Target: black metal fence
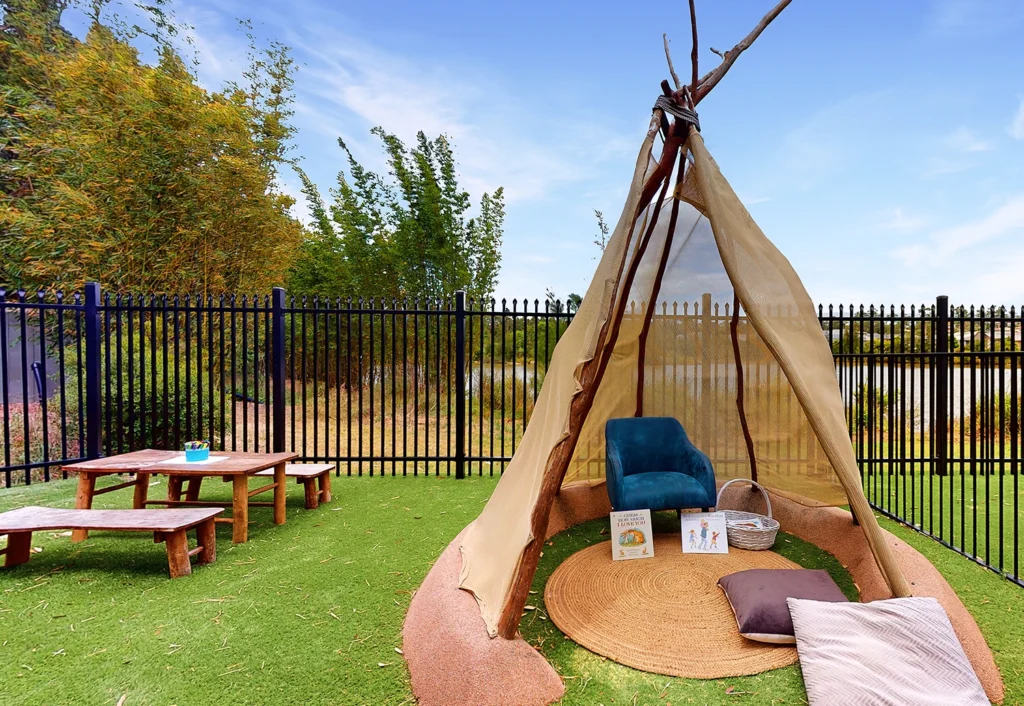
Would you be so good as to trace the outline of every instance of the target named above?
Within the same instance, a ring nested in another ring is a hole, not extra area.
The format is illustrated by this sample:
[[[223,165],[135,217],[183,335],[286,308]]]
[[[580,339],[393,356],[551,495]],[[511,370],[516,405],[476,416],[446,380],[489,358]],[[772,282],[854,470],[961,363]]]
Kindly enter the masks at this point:
[[[831,342],[851,434],[869,501],[882,514],[905,523],[1023,586],[1019,527],[1022,500],[1021,463],[1024,356],[1021,351],[1024,308],[950,306],[947,297],[938,297],[934,305],[905,307],[829,307],[819,311],[823,329]]]
[[[0,291],[0,407],[3,449],[0,469],[5,486],[49,480],[62,464],[149,447],[179,448],[186,439],[209,438],[215,448],[255,451],[286,450],[298,452],[302,460],[336,463],[341,474],[364,475],[499,473],[514,452],[533,407],[552,350],[573,316],[571,305],[539,300],[473,302],[460,293],[451,300],[390,301],[289,298],[279,288],[269,297],[189,297],[101,295],[98,284],[73,297]]]
[[[499,474],[513,454],[528,421],[554,346],[573,316],[572,307],[549,301],[475,302],[464,299],[401,301],[288,298],[281,289],[267,297],[109,296],[90,284],[80,296],[0,292],[0,400],[3,483],[8,486],[62,477],[61,464],[146,447],[179,448],[184,440],[208,437],[216,448],[257,451],[294,450],[306,461],[331,462],[346,475]],[[905,307],[831,307],[819,309],[822,328],[832,347],[851,437],[861,466],[865,491],[874,507],[1020,583],[1020,498],[1023,309],[952,307],[940,296],[933,305]],[[655,317],[701,317],[707,301],[662,308]]]

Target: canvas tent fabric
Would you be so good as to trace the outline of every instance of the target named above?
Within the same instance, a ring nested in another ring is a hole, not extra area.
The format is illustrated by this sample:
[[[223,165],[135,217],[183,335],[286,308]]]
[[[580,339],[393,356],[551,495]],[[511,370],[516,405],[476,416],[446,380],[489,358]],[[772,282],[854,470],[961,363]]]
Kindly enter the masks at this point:
[[[682,422],[694,444],[710,457],[720,480],[749,476],[773,491],[807,505],[851,505],[892,594],[910,595],[865,499],[844,416],[830,349],[807,292],[789,262],[760,230],[720,172],[696,129],[679,121],[667,125],[657,110],[638,158],[626,204],[578,311],[553,352],[534,411],[520,444],[487,505],[466,533],[461,548],[463,562],[459,585],[475,595],[490,635],[512,636],[533,575],[554,493],[561,484],[602,482],[604,474],[604,424],[609,418],[636,416],[674,416]]]

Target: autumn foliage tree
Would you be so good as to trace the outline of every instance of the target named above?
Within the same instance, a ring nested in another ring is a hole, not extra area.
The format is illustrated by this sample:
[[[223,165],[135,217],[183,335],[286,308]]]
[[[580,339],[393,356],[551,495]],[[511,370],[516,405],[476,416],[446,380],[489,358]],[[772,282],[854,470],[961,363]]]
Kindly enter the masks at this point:
[[[302,227],[288,212],[294,200],[277,189],[276,171],[285,161],[290,138],[291,60],[281,45],[253,54],[243,81],[214,94],[201,87],[171,44],[155,31],[157,61],[147,65],[123,29],[102,23],[98,8],[84,42],[76,40],[59,25],[63,0],[3,0],[4,26],[0,41],[0,283],[72,290],[93,279],[115,290],[209,293],[266,291],[269,285],[281,283],[302,239]]]

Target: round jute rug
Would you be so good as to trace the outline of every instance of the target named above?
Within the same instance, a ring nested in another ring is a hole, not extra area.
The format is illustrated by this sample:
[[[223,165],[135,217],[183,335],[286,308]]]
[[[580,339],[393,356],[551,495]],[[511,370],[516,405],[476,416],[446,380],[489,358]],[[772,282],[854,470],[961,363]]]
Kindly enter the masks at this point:
[[[801,568],[796,564],[771,551],[748,551],[731,548],[728,554],[682,554],[680,534],[654,536],[655,557],[648,559],[612,561],[609,541],[578,551],[561,564],[549,578],[544,594],[548,616],[561,631],[579,645],[619,663],[639,670],[680,677],[705,679],[756,674],[795,663],[798,658],[795,647],[770,645],[750,641],[740,636],[729,604],[717,582],[722,576],[747,569]]]

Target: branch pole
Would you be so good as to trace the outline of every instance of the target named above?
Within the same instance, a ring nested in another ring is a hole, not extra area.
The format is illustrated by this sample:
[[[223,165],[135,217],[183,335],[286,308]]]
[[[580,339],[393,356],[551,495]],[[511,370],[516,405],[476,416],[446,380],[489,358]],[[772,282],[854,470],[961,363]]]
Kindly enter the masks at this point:
[[[682,84],[677,73],[676,73],[671,56],[667,34],[663,33],[663,41],[664,49],[669,70],[677,91],[682,88]]]
[[[723,62],[717,67],[701,78],[697,87],[693,94],[693,100],[694,106],[701,101],[718,83],[724,76],[743,52],[748,49],[769,24],[790,4],[791,0],[781,0],[772,10],[768,12],[748,35],[734,47],[725,53]]]
[[[690,92],[691,96],[696,96],[696,92],[699,84],[698,59],[698,41],[697,24],[695,6],[695,0],[689,0],[690,19],[691,23],[692,41],[691,57],[692,71],[692,76],[690,88]]]

